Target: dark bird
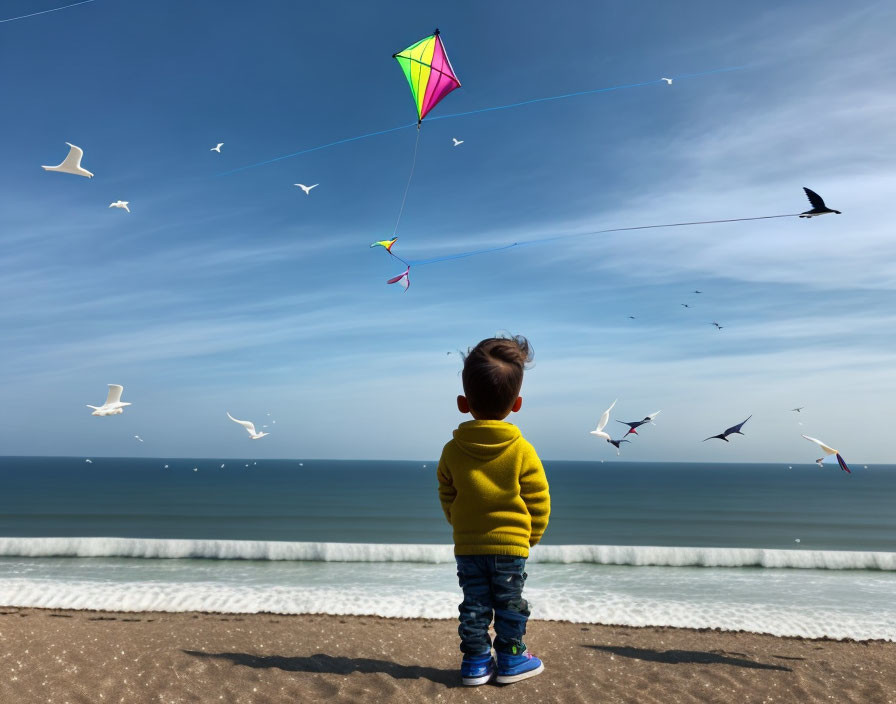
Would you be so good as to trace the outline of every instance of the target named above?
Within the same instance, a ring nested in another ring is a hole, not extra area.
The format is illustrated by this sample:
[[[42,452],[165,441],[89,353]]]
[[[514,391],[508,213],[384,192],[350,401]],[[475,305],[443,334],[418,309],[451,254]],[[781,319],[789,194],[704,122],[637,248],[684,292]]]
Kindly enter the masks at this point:
[[[618,440],[608,439],[607,442],[616,447],[617,451],[617,456],[621,455],[620,454],[620,445],[624,442],[628,443],[632,442],[623,438]]]
[[[640,426],[648,423],[652,424],[654,419],[661,411],[658,411],[647,416],[639,421],[632,422],[616,421],[629,426],[629,431],[622,437],[627,437],[628,434],[638,434],[635,429]]]
[[[718,331],[719,330],[723,329],[723,326],[714,321],[714,322],[710,323],[717,327]]]
[[[723,433],[706,438],[704,441],[717,438],[728,442],[727,436],[731,434],[739,434],[744,435],[740,430],[742,427],[752,416],[751,415],[742,422],[725,430]]]
[[[829,213],[841,214],[841,212],[839,211],[827,208],[822,198],[815,192],[803,186],[803,188],[812,207],[812,209],[804,212],[798,217],[803,218],[809,218]]]
[[[628,316],[628,318],[633,320],[636,319],[635,316]]]
[[[702,292],[698,290],[695,290],[694,293],[697,294],[701,294]]]
[[[680,305],[686,308],[690,308],[690,305],[685,303],[680,304]]]
[[[790,409],[790,410],[794,412],[801,412],[801,410],[805,407],[796,407],[798,408]]]

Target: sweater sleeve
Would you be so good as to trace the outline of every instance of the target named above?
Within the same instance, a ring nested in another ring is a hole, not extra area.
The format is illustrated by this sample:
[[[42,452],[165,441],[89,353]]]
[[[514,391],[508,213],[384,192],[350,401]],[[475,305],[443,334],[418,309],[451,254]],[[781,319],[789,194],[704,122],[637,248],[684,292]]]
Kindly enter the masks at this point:
[[[534,546],[540,541],[549,521],[550,509],[550,502],[549,487],[543,466],[534,449],[530,448],[529,452],[524,459],[519,478],[521,496],[531,517],[531,531],[529,540],[530,546]]]
[[[438,481],[439,485],[438,490],[439,496],[443,511],[448,522],[451,523],[451,508],[457,493],[450,471],[445,460],[445,452],[444,449],[438,464],[437,473]]]

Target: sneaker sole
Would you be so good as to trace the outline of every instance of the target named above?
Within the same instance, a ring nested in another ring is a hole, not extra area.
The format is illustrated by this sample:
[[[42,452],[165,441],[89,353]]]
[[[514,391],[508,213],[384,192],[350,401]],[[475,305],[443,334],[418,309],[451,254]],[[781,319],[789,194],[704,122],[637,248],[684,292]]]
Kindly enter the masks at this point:
[[[493,677],[494,673],[490,673],[490,674],[479,677],[473,678],[462,678],[463,685],[469,686],[473,686],[482,685],[488,683]]]
[[[536,668],[532,670],[515,675],[498,675],[495,681],[499,684],[508,684],[517,682],[540,674],[544,671],[544,667],[543,663]]]

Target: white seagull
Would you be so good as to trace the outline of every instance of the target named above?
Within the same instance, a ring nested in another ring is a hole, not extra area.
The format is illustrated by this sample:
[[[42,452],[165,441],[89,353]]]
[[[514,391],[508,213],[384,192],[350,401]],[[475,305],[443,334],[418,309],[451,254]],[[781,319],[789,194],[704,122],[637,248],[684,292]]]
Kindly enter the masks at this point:
[[[113,207],[126,210],[129,214],[130,211],[128,207],[129,202],[127,201],[117,200],[119,201],[114,202],[109,205],[109,208],[113,208]]]
[[[597,424],[596,429],[589,433],[609,441],[612,437],[603,430],[608,423],[610,413],[618,399],[611,404],[611,405],[601,416]]]
[[[91,459],[88,458],[84,460],[86,461],[84,462],[92,464],[93,463]]]
[[[465,140],[459,140],[456,138],[452,138],[454,143],[455,148],[456,147],[465,142],[463,141]]]
[[[221,153],[221,147],[222,147],[224,143],[218,143],[215,147],[211,148],[210,151],[214,151],[220,153]]]
[[[249,421],[238,420],[234,418],[227,411],[226,413],[228,418],[233,421],[243,426],[249,434],[251,439],[256,440],[270,434],[265,432],[257,432],[253,423]]]
[[[310,191],[314,188],[318,186],[320,184],[314,184],[310,186],[306,186],[306,185],[300,183],[296,183],[295,186],[299,187],[304,191],[306,195],[310,195]]]
[[[87,404],[87,407],[95,409],[91,415],[96,416],[105,416],[123,414],[123,407],[131,405],[129,402],[121,402],[121,397],[123,390],[123,386],[116,384],[109,384],[109,389],[107,398],[103,405],[99,407]]]
[[[138,441],[142,443],[145,441],[138,435],[134,435],[134,438],[138,440]]]
[[[666,82],[668,84],[666,85],[671,85],[673,80],[672,78],[668,78],[665,77],[661,78],[661,80]]]
[[[821,440],[803,434],[802,437],[820,446],[824,453],[824,457],[817,459],[816,462],[821,467],[823,467],[823,462],[826,456],[835,455],[839,465],[842,470],[848,473],[852,473],[846,464],[839,451],[826,445]]]
[[[43,170],[54,171],[92,178],[94,174],[86,170],[81,167],[81,160],[83,156],[83,150],[73,144],[66,142],[70,149],[68,154],[61,164],[54,166],[42,166]]]

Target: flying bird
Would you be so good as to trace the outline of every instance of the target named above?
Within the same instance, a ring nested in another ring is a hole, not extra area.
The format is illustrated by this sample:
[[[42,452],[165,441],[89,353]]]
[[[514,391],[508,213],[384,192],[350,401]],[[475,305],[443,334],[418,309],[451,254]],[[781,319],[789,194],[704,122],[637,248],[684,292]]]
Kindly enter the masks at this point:
[[[211,148],[210,151],[214,151],[220,153],[221,153],[221,147],[222,147],[224,143],[218,143],[215,147]]]
[[[690,308],[690,305],[685,303],[681,303],[680,305],[686,308]]]
[[[605,426],[608,424],[610,413],[618,399],[611,404],[611,405],[601,416],[597,424],[596,429],[589,433],[607,440],[611,440],[611,436],[604,431]]]
[[[806,407],[796,407],[798,408],[789,409],[793,412],[801,412],[802,409]]]
[[[234,418],[227,411],[226,413],[228,418],[238,424],[242,425],[246,429],[249,434],[251,439],[256,440],[270,434],[265,432],[257,432],[253,423],[249,421],[238,420]]]
[[[803,218],[809,218],[829,213],[841,214],[841,212],[839,211],[827,208],[822,198],[815,192],[803,186],[803,188],[812,207],[812,209],[804,212],[798,217]]]
[[[465,142],[463,141],[465,140],[459,140],[456,138],[452,138],[454,143],[455,148],[456,147]]]
[[[816,460],[816,463],[821,467],[823,467],[823,462],[826,456],[835,455],[840,468],[844,471],[851,474],[851,471],[840,454],[839,451],[826,445],[821,440],[805,435],[801,435],[806,439],[818,445],[824,453],[823,457]]]
[[[145,441],[138,435],[134,435],[134,438],[138,440],[138,441],[142,443]]]
[[[628,434],[638,434],[635,429],[647,423],[655,424],[653,422],[654,418],[661,412],[659,411],[646,416],[641,421],[630,422],[616,421],[629,426],[629,431],[622,437],[627,437]]]
[[[300,188],[304,191],[306,195],[310,195],[310,191],[314,188],[318,186],[320,184],[314,184],[310,186],[306,186],[306,185],[299,183],[294,184],[294,185]]]
[[[712,324],[717,327],[718,331],[719,330],[723,329],[723,326],[714,321],[710,324]]]
[[[694,292],[692,293],[698,294],[702,294],[702,291],[698,290],[694,290]]]
[[[68,154],[61,164],[54,166],[42,166],[43,170],[54,171],[92,178],[94,174],[81,167],[81,160],[83,156],[83,150],[73,144],[66,142],[70,149]]]
[[[673,79],[671,78],[662,77],[661,80],[666,82],[668,84],[666,85],[671,85],[673,81]]]
[[[91,415],[96,416],[105,416],[123,414],[123,407],[131,405],[129,402],[121,402],[121,397],[123,390],[123,386],[116,384],[109,384],[109,389],[107,398],[103,405],[99,407],[87,404],[87,407],[94,409]]]
[[[621,455],[620,454],[620,447],[621,443],[625,442],[626,444],[632,442],[623,438],[618,440],[608,439],[607,442],[614,446],[617,451],[617,456]]]
[[[729,442],[726,436],[733,434],[738,434],[745,435],[741,431],[742,426],[752,417],[751,415],[742,422],[725,430],[723,433],[706,438],[704,441],[711,439],[720,439]]]
[[[628,316],[629,319],[634,320],[636,319],[635,316],[630,316],[632,315]]]
[[[116,208],[123,209],[129,213],[130,211],[128,207],[129,202],[127,201],[117,200],[119,201],[114,202],[109,205],[109,208]]]
[[[91,464],[93,463],[91,459],[87,458],[86,460],[85,458],[85,462]]]

